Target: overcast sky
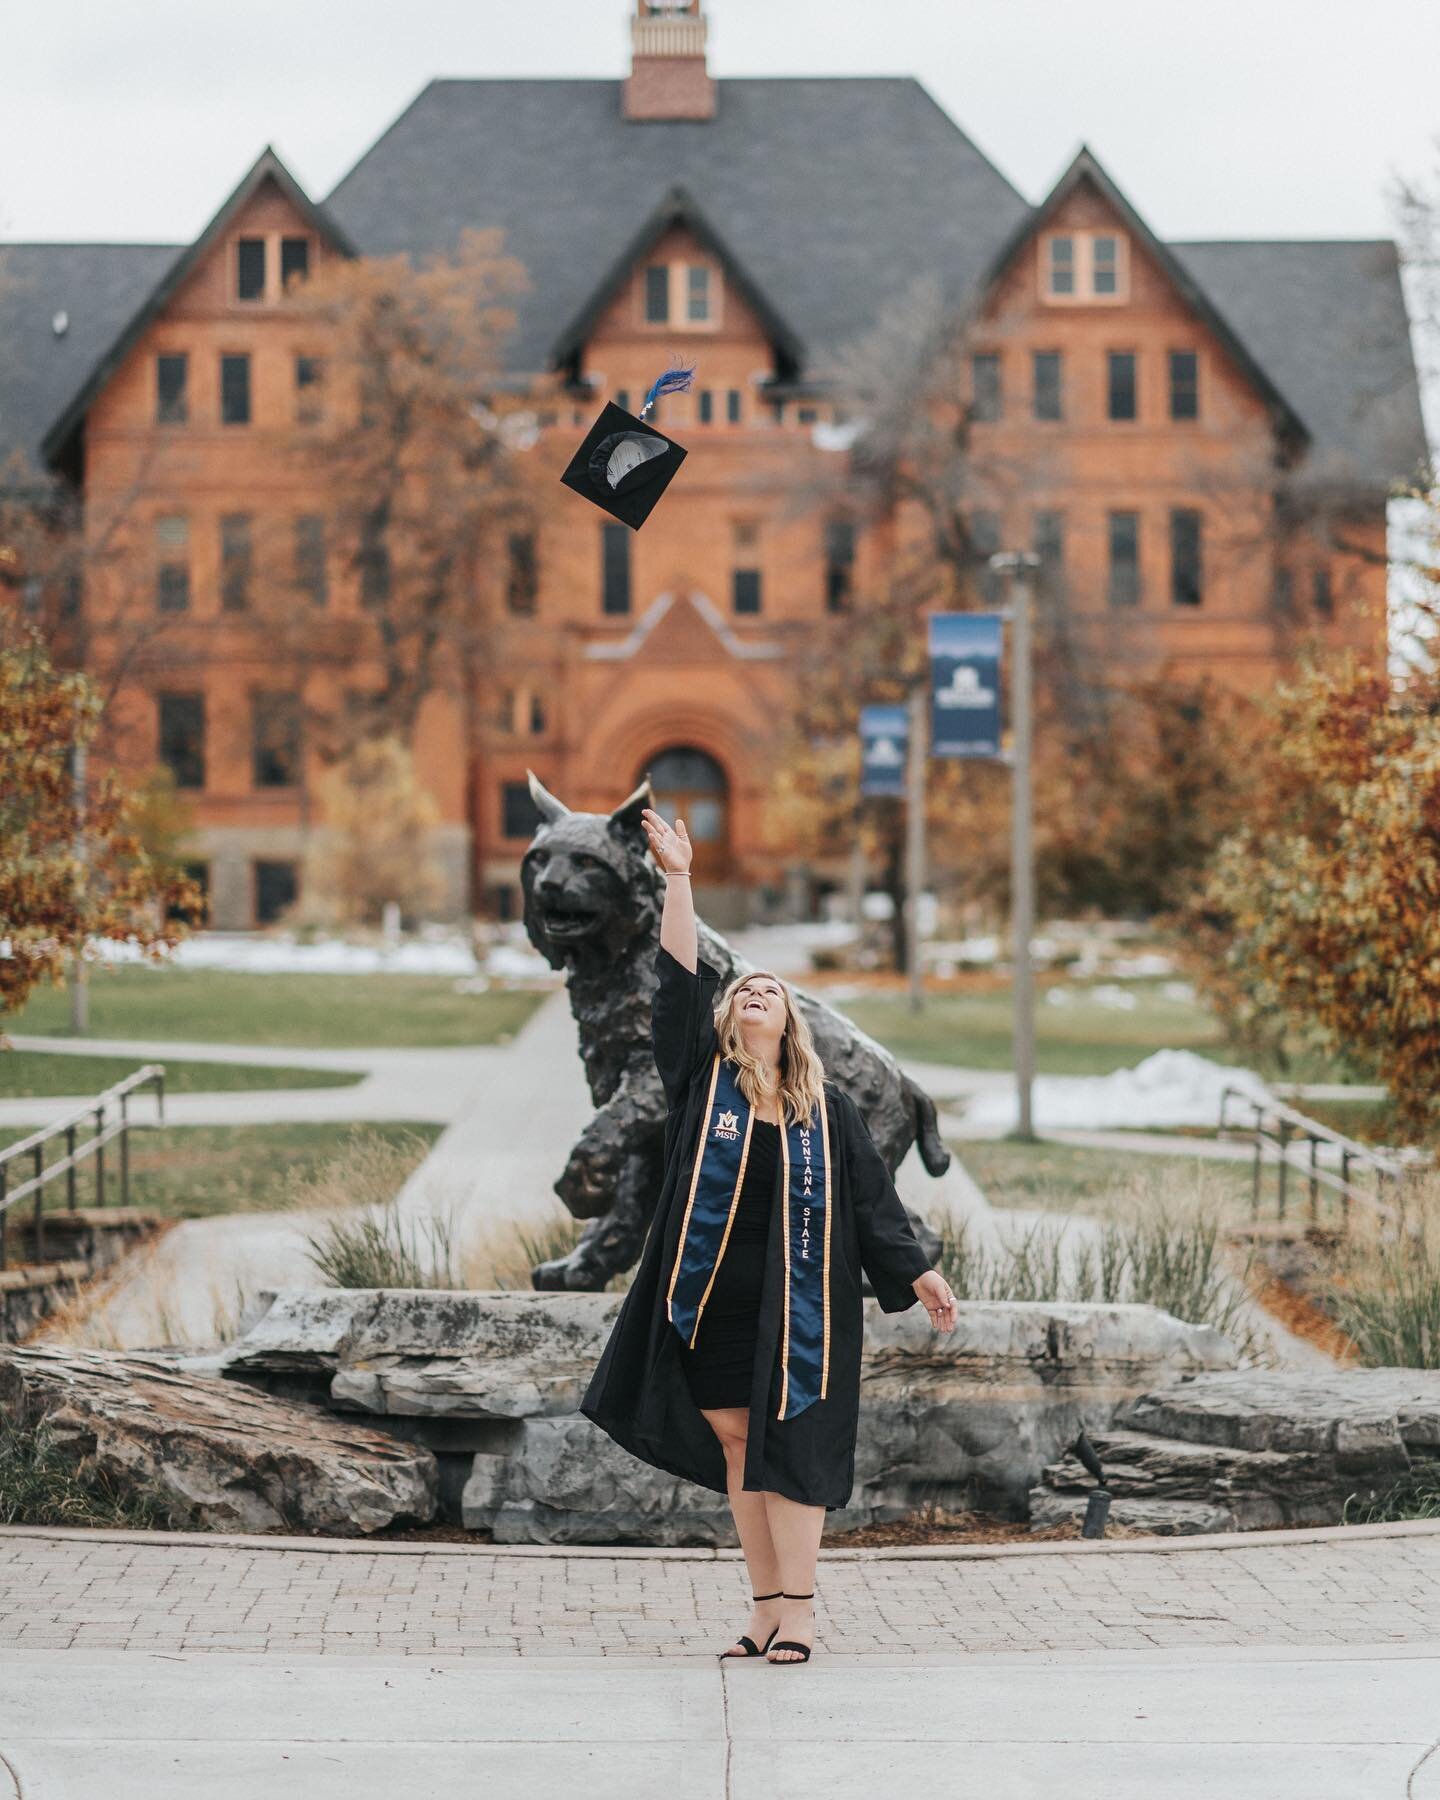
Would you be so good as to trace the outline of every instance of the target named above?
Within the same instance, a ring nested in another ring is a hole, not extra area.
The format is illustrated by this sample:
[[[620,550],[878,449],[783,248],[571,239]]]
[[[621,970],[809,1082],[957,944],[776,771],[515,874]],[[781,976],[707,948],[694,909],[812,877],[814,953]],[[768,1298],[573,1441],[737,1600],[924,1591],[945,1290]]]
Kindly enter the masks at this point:
[[[1029,199],[1039,199],[1081,141],[1087,141],[1162,237],[1377,236],[1394,232],[1386,187],[1397,172],[1419,174],[1433,165],[1440,124],[1440,0],[1213,0],[1183,7],[1170,0],[709,0],[712,69],[719,75],[914,74]],[[316,198],[324,195],[431,76],[620,76],[627,63],[629,0],[160,0],[18,0],[5,22],[0,120],[0,237],[12,240],[190,240],[268,140]]]

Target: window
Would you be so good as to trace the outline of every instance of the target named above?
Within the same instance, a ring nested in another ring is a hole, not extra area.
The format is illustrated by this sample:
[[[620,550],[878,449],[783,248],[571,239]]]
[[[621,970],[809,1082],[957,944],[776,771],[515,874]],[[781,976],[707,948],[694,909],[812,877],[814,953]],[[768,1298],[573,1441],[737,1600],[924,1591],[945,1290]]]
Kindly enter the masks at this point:
[[[249,604],[252,568],[252,544],[251,517],[247,514],[227,514],[220,519],[221,580],[221,606],[226,611],[243,610]]]
[[[1198,354],[1193,351],[1170,351],[1169,356],[1169,379],[1170,417],[1174,420],[1193,420],[1198,418]]]
[[[264,299],[266,283],[266,241],[262,238],[240,238],[237,247],[237,299],[241,301],[258,301]]]
[[[629,528],[622,524],[606,522],[602,526],[602,609],[606,615],[627,614],[631,611],[631,585]]]
[[[1128,283],[1128,240],[1118,232],[1086,230],[1049,235],[1041,239],[1039,268],[1042,299],[1053,304],[1118,303],[1126,298]]]
[[[159,730],[158,757],[172,773],[177,787],[184,789],[203,789],[205,782],[205,695],[199,692],[163,693],[158,698]]]
[[[257,860],[253,865],[255,897],[255,919],[257,924],[266,925],[276,922],[295,902],[298,896],[298,866],[292,861]]]
[[[630,411],[630,398],[628,389],[618,389],[614,396],[614,402],[621,410]]]
[[[1315,613],[1322,617],[1332,617],[1334,611],[1332,586],[1329,568],[1321,566],[1315,569],[1312,581],[1312,603]]]
[[[818,421],[818,409],[812,406],[798,406],[796,412],[796,423],[802,426],[812,426]]]
[[[1140,602],[1139,560],[1139,515],[1133,511],[1110,512],[1108,520],[1109,554],[1109,575],[1108,598],[1110,606],[1134,606]]]
[[[740,390],[730,389],[727,393],[727,422],[731,424],[737,424],[741,422],[741,409],[742,395]]]
[[[228,354],[221,357],[221,419],[224,424],[246,425],[251,421],[250,360],[249,354]]]
[[[686,272],[686,321],[693,323],[708,323],[711,318],[711,272],[709,267],[704,265],[688,265]]]
[[[300,773],[301,718],[299,696],[290,692],[260,692],[252,697],[252,778],[255,789],[289,788],[297,785]]]
[[[310,262],[310,240],[303,237],[286,237],[281,240],[280,272],[282,289],[288,288],[291,280],[302,281],[308,277]]]
[[[1195,606],[1201,604],[1203,585],[1202,556],[1202,519],[1199,511],[1192,509],[1172,509],[1170,516],[1171,560],[1172,567],[1171,588],[1172,600],[1175,604]]]
[[[1002,582],[1000,574],[989,566],[989,558],[1000,550],[1000,522],[998,514],[989,510],[979,510],[971,514],[969,524],[970,553],[981,598],[987,603],[998,603],[1002,597]]]
[[[1054,580],[1063,570],[1065,548],[1064,533],[1065,518],[1063,512],[1052,510],[1042,510],[1035,513],[1033,532],[1033,549],[1041,559],[1040,579],[1042,583]]]
[[[1293,572],[1288,568],[1281,566],[1275,570],[1272,594],[1272,605],[1278,616],[1285,618],[1293,617],[1295,609]]]
[[[668,323],[670,315],[669,308],[669,270],[666,264],[648,266],[645,272],[645,319],[647,323]]]
[[[714,416],[714,396],[712,390],[704,389],[698,394],[698,421],[702,424],[712,424]]]
[[[852,595],[856,540],[855,526],[850,519],[831,519],[825,526],[825,608],[832,613],[845,611]]]
[[[187,422],[188,414],[187,384],[188,380],[188,355],[184,353],[169,353],[156,356],[156,423],[161,424],[182,424]]]
[[[1107,358],[1108,375],[1107,394],[1108,417],[1112,420],[1125,421],[1134,420],[1137,416],[1136,355],[1132,352],[1110,351]]]
[[[508,839],[529,839],[543,822],[533,799],[527,781],[504,781],[501,786],[502,836]]]
[[[977,353],[971,358],[972,380],[972,417],[979,422],[993,422],[1000,418],[1002,409],[1000,356],[995,353]]]
[[[190,603],[190,577],[187,518],[183,515],[165,515],[156,519],[156,547],[157,559],[156,600],[159,611],[178,612],[188,610]]]
[[[534,614],[538,586],[538,566],[536,536],[532,531],[511,532],[508,537],[506,598],[509,611],[514,614]]]
[[[309,355],[296,355],[294,363],[295,397],[296,404],[295,413],[297,422],[307,424],[319,421],[323,410],[323,381],[324,367],[322,358]]]
[[[761,612],[762,589],[761,571],[751,568],[738,568],[732,571],[732,593],[733,609],[736,614],[757,614]]]
[[[1037,420],[1058,421],[1063,417],[1062,386],[1062,357],[1059,351],[1038,351],[1033,353],[1034,415]]]
[[[326,605],[328,595],[325,519],[320,515],[302,515],[295,520],[294,551],[294,574],[297,588],[315,607]]]
[[[360,597],[363,605],[373,606],[382,604],[389,600],[391,589],[391,566],[387,535],[387,520],[384,510],[376,508],[367,513],[362,522],[358,560],[360,576]]]
[[[529,697],[529,728],[532,735],[542,735],[546,728],[546,718],[543,697],[537,690],[531,690]]]

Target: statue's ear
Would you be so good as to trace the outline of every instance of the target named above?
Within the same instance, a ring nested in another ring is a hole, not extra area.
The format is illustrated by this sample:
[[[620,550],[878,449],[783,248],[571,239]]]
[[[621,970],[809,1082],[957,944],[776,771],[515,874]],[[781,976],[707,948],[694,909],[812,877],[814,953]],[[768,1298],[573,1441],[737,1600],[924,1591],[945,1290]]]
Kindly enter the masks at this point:
[[[540,782],[532,770],[527,769],[526,774],[532,800],[546,822],[552,823],[570,815],[570,810],[555,798]]]
[[[627,799],[610,813],[607,823],[610,830],[624,837],[640,837],[642,833],[641,813],[646,806],[654,808],[654,796],[648,771],[642,782]]]

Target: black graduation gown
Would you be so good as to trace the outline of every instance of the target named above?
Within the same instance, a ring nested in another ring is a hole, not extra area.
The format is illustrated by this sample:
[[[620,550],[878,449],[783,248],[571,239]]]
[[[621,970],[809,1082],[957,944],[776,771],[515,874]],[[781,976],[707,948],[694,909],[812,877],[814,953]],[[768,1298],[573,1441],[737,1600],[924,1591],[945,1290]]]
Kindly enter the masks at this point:
[[[901,1312],[916,1302],[913,1283],[930,1265],[859,1110],[846,1094],[825,1081],[831,1160],[831,1339],[827,1395],[790,1419],[779,1421],[779,1340],[783,1305],[782,1166],[777,1171],[760,1311],[743,1486],[778,1493],[802,1503],[838,1508],[848,1503],[853,1485],[863,1323],[862,1270],[884,1312]],[[723,1494],[726,1490],[725,1460],[718,1440],[691,1398],[680,1358],[683,1347],[665,1306],[718,1041],[713,1010],[721,976],[702,959],[693,973],[660,946],[652,1011],[652,1045],[668,1103],[663,1186],[634,1277],[579,1409],[633,1455],[657,1467]]]

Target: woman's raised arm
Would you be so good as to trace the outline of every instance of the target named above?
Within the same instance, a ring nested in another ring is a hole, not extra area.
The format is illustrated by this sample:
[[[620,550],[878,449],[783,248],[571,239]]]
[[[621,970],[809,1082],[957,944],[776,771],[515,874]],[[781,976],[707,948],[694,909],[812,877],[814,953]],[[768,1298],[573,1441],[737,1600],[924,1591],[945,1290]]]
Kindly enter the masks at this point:
[[[653,809],[643,808],[642,821],[653,853],[666,878],[666,891],[661,920],[660,944],[684,967],[694,974],[698,963],[698,938],[689,875],[693,851],[683,819],[677,818],[674,829]]]

